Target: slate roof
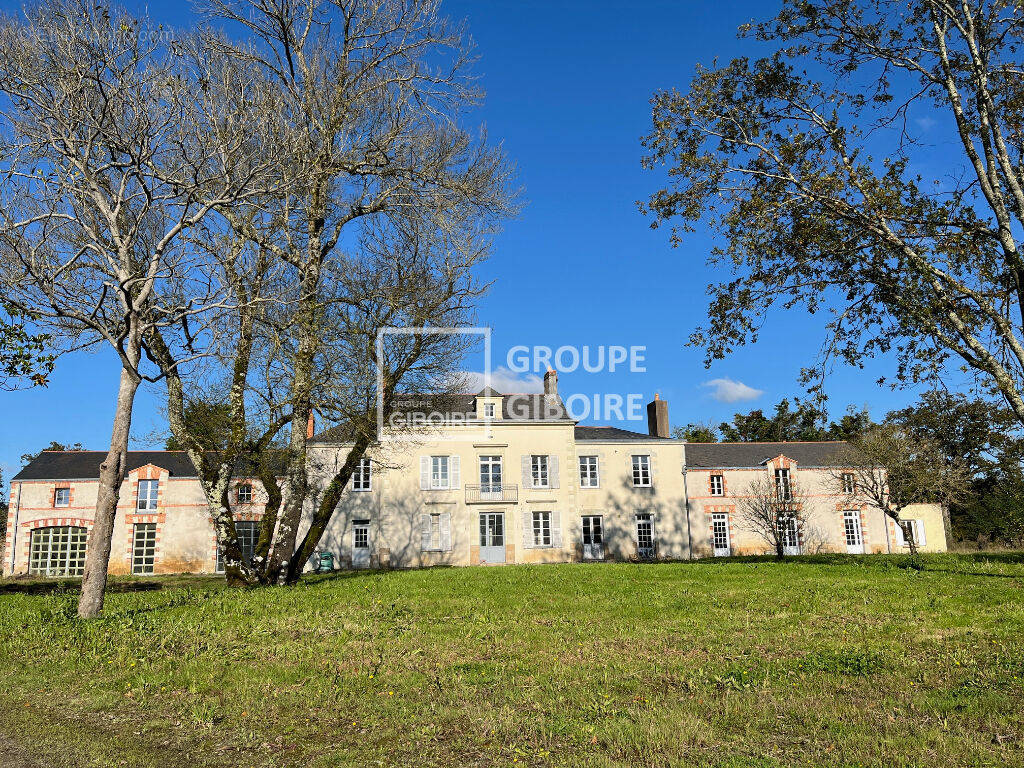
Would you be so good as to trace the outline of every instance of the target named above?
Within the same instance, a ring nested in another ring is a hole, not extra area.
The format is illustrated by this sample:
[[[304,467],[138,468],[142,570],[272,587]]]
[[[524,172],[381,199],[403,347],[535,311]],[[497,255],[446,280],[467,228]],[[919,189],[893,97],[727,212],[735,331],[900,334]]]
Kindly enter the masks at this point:
[[[12,480],[65,480],[98,479],[100,465],[108,452],[105,451],[43,451],[39,456],[23,468]],[[128,451],[126,473],[150,464],[166,469],[171,477],[192,478],[197,476],[186,451]],[[251,477],[257,474],[254,464],[239,460],[234,469],[235,477]],[[269,461],[273,462],[278,475],[284,472],[284,451],[270,454]]]
[[[817,467],[828,466],[833,458],[839,454],[849,444],[842,441],[827,442],[701,443],[687,442],[685,449],[686,467],[698,468],[758,467],[768,460],[783,454],[800,466],[809,467]]]
[[[660,441],[675,442],[672,438],[665,438],[653,436],[646,433],[635,432],[609,426],[575,426],[575,441]]]
[[[43,451],[39,456],[22,469],[12,480],[53,480],[98,479],[100,465],[107,455],[107,451]],[[128,451],[127,456],[127,472],[149,464],[154,464],[168,470],[171,477],[195,477],[196,473],[186,453],[179,451]]]
[[[396,418],[407,416],[414,424],[417,420],[439,426],[446,421],[467,421],[476,419],[476,397],[481,396],[502,397],[502,420],[512,422],[571,421],[560,396],[549,397],[534,393],[520,393],[502,394],[490,389],[491,394],[484,394],[485,390],[479,393],[403,395],[396,398]],[[342,443],[351,441],[350,431],[346,425],[339,425],[314,435],[310,442],[319,443]]]

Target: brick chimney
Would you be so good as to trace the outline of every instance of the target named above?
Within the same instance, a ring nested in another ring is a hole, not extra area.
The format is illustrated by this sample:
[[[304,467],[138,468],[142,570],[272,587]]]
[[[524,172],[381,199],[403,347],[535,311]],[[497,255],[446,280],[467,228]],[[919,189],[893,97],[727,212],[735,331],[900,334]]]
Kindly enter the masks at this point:
[[[670,432],[667,401],[660,400],[660,394],[656,393],[654,400],[647,404],[647,410],[649,433],[652,437],[670,438]]]
[[[557,372],[551,368],[545,373],[543,381],[543,388],[545,396],[557,396]]]
[[[310,439],[314,436],[315,430],[315,420],[314,413],[311,411],[309,415],[307,423],[306,438]]]

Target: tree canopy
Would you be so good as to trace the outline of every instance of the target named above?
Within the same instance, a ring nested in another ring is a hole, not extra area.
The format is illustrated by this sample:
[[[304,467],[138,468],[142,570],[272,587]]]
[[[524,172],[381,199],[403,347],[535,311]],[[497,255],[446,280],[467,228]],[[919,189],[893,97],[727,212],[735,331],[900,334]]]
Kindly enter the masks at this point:
[[[711,287],[708,322],[692,334],[690,342],[705,347],[708,363],[757,338],[773,307],[828,313],[822,357],[803,371],[803,380],[814,390],[836,361],[857,365],[879,354],[896,356],[895,385],[935,379],[960,366],[1000,394],[1019,421],[1024,422],[1024,262],[1018,242],[1024,230],[1024,176],[1019,159],[1024,148],[1024,16],[1012,0],[911,0],[898,6],[883,0],[787,0],[776,17],[740,30],[771,52],[759,58],[740,57],[722,65],[698,68],[687,90],[654,93],[652,129],[644,140],[646,168],[667,168],[667,183],[641,206],[655,226],[670,225],[674,245],[695,228],[708,226],[722,237],[709,262],[724,278]],[[943,142],[942,155],[923,157],[929,137]],[[933,133],[927,138],[917,118],[926,114]]]

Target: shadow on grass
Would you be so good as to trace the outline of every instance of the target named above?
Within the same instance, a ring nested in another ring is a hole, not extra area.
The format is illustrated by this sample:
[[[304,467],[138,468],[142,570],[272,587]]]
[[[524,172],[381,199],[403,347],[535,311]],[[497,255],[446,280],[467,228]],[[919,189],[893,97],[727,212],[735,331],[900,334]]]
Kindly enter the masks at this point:
[[[1022,578],[1021,574],[984,572],[956,566],[986,563],[1006,565],[1024,565],[1024,552],[1014,551],[990,552],[922,553],[915,556],[907,554],[881,554],[859,555],[833,553],[823,554],[787,556],[781,559],[773,555],[740,556],[725,558],[708,558],[690,562],[717,565],[755,563],[801,564],[834,566],[852,566],[881,570],[909,570],[962,575],[1014,579]]]
[[[107,593],[122,593],[149,592],[191,586],[214,584],[224,584],[223,576],[217,576],[201,574],[176,574],[137,578],[113,578],[108,581],[106,589]],[[0,596],[8,594],[46,595],[64,592],[76,592],[80,589],[81,579],[71,578],[60,578],[48,579],[36,577],[17,577],[0,579]]]

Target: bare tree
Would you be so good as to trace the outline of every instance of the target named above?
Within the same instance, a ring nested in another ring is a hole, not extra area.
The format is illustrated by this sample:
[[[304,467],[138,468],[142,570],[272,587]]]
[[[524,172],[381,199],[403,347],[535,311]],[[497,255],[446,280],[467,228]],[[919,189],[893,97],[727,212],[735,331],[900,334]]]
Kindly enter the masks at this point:
[[[510,171],[501,153],[460,127],[461,116],[481,96],[469,77],[470,52],[461,32],[440,16],[436,0],[352,0],[310,0],[284,5],[266,0],[209,0],[211,15],[248,31],[251,44],[226,46],[230,56],[257,65],[283,93],[284,143],[293,153],[290,161],[280,165],[282,191],[265,218],[244,217],[229,209],[224,212],[234,230],[293,269],[296,299],[288,335],[292,342],[288,403],[291,422],[280,514],[261,580],[273,583],[283,571],[289,581],[298,577],[304,553],[315,545],[332,508],[314,516],[314,526],[297,548],[299,526],[310,483],[306,425],[321,393],[323,410],[348,423],[356,438],[323,498],[335,500],[373,438],[369,428],[376,403],[364,386],[377,365],[383,365],[385,403],[389,408],[397,389],[442,341],[422,334],[394,344],[386,360],[374,355],[377,331],[390,324],[424,328],[467,315],[467,299],[480,291],[471,281],[472,267],[486,255],[498,220],[511,212]]]
[[[808,498],[790,477],[772,479],[763,475],[747,485],[737,501],[737,517],[739,525],[756,536],[773,549],[780,560],[784,557],[787,549],[799,548],[803,533],[804,519],[808,511]]]
[[[182,235],[220,205],[235,200],[247,189],[254,163],[235,162],[238,155],[260,156],[262,148],[219,141],[226,135],[197,105],[204,85],[182,66],[182,47],[165,43],[141,20],[102,5],[78,0],[53,0],[28,10],[24,19],[4,18],[0,24],[0,156],[4,157],[0,207],[0,277],[7,302],[32,320],[35,328],[76,344],[108,343],[120,359],[121,373],[109,451],[100,468],[99,490],[82,585],[78,614],[89,618],[101,611],[118,496],[123,479],[134,397],[146,374],[141,364],[145,337],[156,329],[201,322],[202,313],[222,302],[187,249],[181,247]],[[245,113],[218,118],[246,120]]]
[[[905,429],[895,425],[881,425],[853,440],[832,458],[829,472],[834,490],[847,498],[851,504],[867,503],[880,511],[901,529],[912,554],[918,552],[914,531],[903,523],[902,513],[910,505],[918,503],[938,503],[945,507],[962,499],[970,487],[970,473],[964,463],[946,455],[939,444],[928,438],[913,435]]]

